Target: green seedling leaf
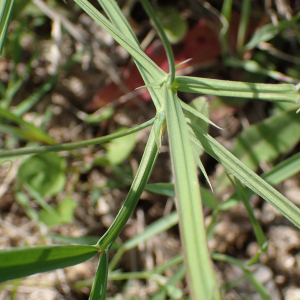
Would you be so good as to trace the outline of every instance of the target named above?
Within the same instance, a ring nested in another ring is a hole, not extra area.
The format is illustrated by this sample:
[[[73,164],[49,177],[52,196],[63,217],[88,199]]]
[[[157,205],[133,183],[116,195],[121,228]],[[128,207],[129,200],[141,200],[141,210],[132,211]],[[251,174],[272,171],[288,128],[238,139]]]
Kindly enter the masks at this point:
[[[256,47],[260,42],[265,42],[273,38],[277,35],[278,35],[279,31],[283,30],[287,28],[291,25],[298,21],[300,18],[300,14],[298,13],[295,17],[290,20],[284,21],[279,22],[277,25],[269,24],[265,25],[262,27],[256,30],[249,42],[245,45],[243,51],[247,51],[252,49]]]
[[[37,154],[27,159],[23,162],[19,168],[18,173],[18,177],[21,182],[29,186],[43,196],[46,195],[51,195],[49,196],[57,195],[64,187],[66,182],[65,167],[65,159],[52,152]]]
[[[24,209],[27,216],[32,220],[38,221],[38,215],[37,211],[33,208],[32,208],[30,204],[30,200],[27,195],[26,193],[19,191],[14,193],[14,196],[19,205],[21,205]]]
[[[53,226],[61,224],[69,224],[74,218],[74,211],[78,204],[73,200],[69,198],[65,198],[65,199],[60,200],[58,205],[54,207],[52,211],[46,210],[41,210],[38,215],[39,220],[48,226]]]
[[[9,23],[9,21],[13,6],[14,2],[14,0],[2,0],[0,3],[0,55],[1,55],[5,39]]]
[[[154,184],[148,184],[145,189],[151,192],[174,198],[175,197],[175,193],[174,184],[172,183],[156,183]],[[213,209],[217,208],[218,204],[217,200],[214,197],[206,188],[200,186],[200,190],[203,203],[203,205]]]
[[[208,94],[220,96],[236,97],[257,99],[271,101],[276,101],[291,102],[297,104],[299,100],[299,94],[296,90],[294,84],[264,84],[256,83],[238,82],[212,79],[183,76],[177,76],[173,85],[174,88],[182,92],[196,93],[203,94]]]
[[[234,155],[250,169],[255,170],[261,162],[270,162],[280,155],[289,151],[300,141],[300,119],[293,109],[290,111],[282,112],[259,123],[251,126],[242,132],[242,133],[237,139],[235,144],[231,150],[232,154]],[[222,190],[228,182],[227,177],[223,174],[219,179],[218,190]]]
[[[90,295],[89,300],[105,300],[106,298],[106,290],[108,274],[108,252],[104,252],[100,254],[99,262],[97,270],[92,288]]]
[[[123,163],[128,157],[136,145],[136,136],[134,133],[129,135],[112,140],[112,141],[105,145],[106,150],[107,148],[106,156],[111,165],[117,165]],[[120,129],[115,132],[126,130],[128,128],[120,128]]]
[[[91,258],[97,254],[99,249],[95,246],[85,245],[71,245],[65,246],[58,245],[60,246],[48,246],[30,247],[14,248],[0,251],[0,282],[20,278],[42,272],[50,271],[55,269],[68,267],[85,261]]]
[[[183,19],[181,17],[178,11],[171,6],[159,6],[157,14],[158,18],[161,23],[164,30],[171,44],[174,44],[180,42],[184,37],[187,31],[188,27],[188,26],[187,22]]]

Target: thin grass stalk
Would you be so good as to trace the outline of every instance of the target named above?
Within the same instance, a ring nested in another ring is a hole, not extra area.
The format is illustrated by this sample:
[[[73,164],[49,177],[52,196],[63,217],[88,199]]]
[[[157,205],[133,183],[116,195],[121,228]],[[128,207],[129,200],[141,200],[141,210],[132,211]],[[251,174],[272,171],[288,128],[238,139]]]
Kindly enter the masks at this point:
[[[169,79],[168,84],[170,85],[174,82],[175,76],[175,63],[173,51],[170,43],[160,22],[157,17],[155,12],[150,4],[148,0],[140,0],[143,6],[143,7],[148,15],[152,20],[159,35],[163,43],[166,53],[168,61],[169,67]]]
[[[141,161],[141,162],[129,192],[125,200],[123,205],[111,226],[101,238],[97,244],[103,252],[104,251],[109,250],[111,246],[123,229],[132,213],[135,208],[152,172],[154,166],[158,155],[158,151],[157,146],[155,140],[155,135],[153,127],[152,129]]]
[[[52,152],[67,151],[94,145],[105,143],[117,138],[118,138],[134,133],[150,126],[154,123],[154,119],[152,119],[142,124],[130,129],[118,132],[105,136],[88,140],[78,142],[61,144],[60,145],[56,145],[32,147],[28,147],[11,150],[6,150],[0,151],[0,158],[11,158],[23,155],[35,154],[37,153]]]
[[[236,47],[238,52],[242,52],[243,47],[244,45],[245,39],[247,32],[250,17],[250,13],[252,0],[243,0],[241,14],[239,26],[238,31],[237,39],[237,43]]]

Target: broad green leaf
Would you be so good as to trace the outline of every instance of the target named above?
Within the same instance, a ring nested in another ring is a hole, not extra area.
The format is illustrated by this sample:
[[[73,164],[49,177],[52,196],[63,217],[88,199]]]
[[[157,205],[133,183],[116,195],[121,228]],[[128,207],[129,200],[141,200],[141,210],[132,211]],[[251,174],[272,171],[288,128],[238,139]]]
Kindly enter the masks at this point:
[[[57,206],[53,207],[53,211],[45,210],[41,210],[38,214],[39,220],[48,226],[53,226],[61,224],[69,224],[74,218],[74,211],[78,204],[78,203],[73,200],[69,198],[65,198],[61,200],[60,200]]]
[[[275,159],[281,154],[291,151],[300,140],[300,116],[293,110],[280,113],[248,128],[242,132],[242,134],[238,136],[236,142],[231,150],[231,153],[236,156],[239,160],[252,170],[255,170],[261,162],[269,162]],[[227,177],[223,174],[218,181],[218,191],[222,190],[228,182]]]
[[[169,141],[171,156],[172,166],[175,182],[175,188],[177,200],[177,209],[179,214],[181,237],[183,246],[189,286],[192,299],[220,299],[217,283],[210,259],[206,243],[206,239],[200,193],[197,174],[193,157],[193,152],[185,119],[178,99],[175,93],[169,88],[165,86],[165,93],[167,128],[169,135]]]
[[[116,165],[120,164],[125,160],[126,160],[136,145],[136,135],[134,132],[133,134],[127,135],[113,140],[106,144],[105,147],[107,149],[106,156],[108,160],[112,165]],[[115,132],[126,130],[126,128],[120,128],[120,129]]]
[[[222,96],[234,97],[249,98],[272,101],[276,101],[291,102],[297,104],[299,100],[299,94],[296,90],[294,84],[265,84],[255,83],[239,82],[202,78],[183,76],[177,76],[173,85],[174,88],[182,92],[197,93],[204,94],[208,94]]]
[[[27,247],[13,248],[0,251],[0,282],[19,278],[37,273],[49,271],[74,265],[85,261],[91,258],[97,254],[99,249],[95,246],[85,245],[71,245],[65,246],[49,246]]]
[[[11,14],[14,2],[14,0],[2,0],[0,3],[0,57],[2,52],[2,51],[9,23],[10,15]]]
[[[296,22],[300,19],[300,13],[298,13],[295,17],[290,20],[278,22],[279,23],[275,25],[271,24],[264,25],[263,27],[257,29],[253,35],[251,39],[244,47],[243,51],[247,51],[252,49],[256,47],[260,42],[265,42],[273,38],[278,34],[280,30],[283,30]]]
[[[166,34],[170,42],[171,43],[175,43],[173,44],[180,42],[184,37],[187,31],[188,27],[188,26],[187,22],[183,19],[182,18],[177,10],[171,6],[159,6],[157,14],[158,18],[161,23]]]
[[[94,281],[91,292],[89,298],[89,300],[105,300],[106,298],[106,290],[108,274],[108,262],[109,254],[106,252],[102,252],[99,258],[99,262]]]
[[[48,195],[52,196],[57,194],[63,189],[66,182],[66,177],[64,168],[66,163],[65,159],[52,152],[37,154],[27,159],[23,162],[19,168],[18,173],[18,177],[22,183],[26,184],[42,195]]]
[[[257,194],[267,201],[283,214],[283,215],[295,225],[300,228],[300,209],[297,207],[290,201],[271,186],[264,180],[252,171],[212,137],[203,131],[201,128],[194,124],[189,124],[194,134],[197,138],[205,151],[223,165],[226,169]]]

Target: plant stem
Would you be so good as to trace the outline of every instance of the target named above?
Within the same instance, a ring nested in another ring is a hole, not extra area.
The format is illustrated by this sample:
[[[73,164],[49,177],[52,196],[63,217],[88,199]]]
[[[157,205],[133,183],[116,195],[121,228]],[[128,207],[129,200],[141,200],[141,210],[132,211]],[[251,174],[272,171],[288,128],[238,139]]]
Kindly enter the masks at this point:
[[[134,133],[152,125],[154,122],[154,118],[146,122],[133,128],[115,133],[105,136],[88,140],[78,142],[61,144],[59,145],[41,146],[35,147],[21,148],[13,150],[8,150],[0,151],[0,158],[6,158],[24,155],[40,153],[49,152],[56,152],[63,151],[72,150],[98,144],[104,143],[114,139],[118,138]]]
[[[146,185],[151,174],[156,161],[158,155],[158,151],[157,146],[155,140],[155,136],[154,129],[152,128],[141,162],[129,192],[125,200],[123,205],[111,226],[109,228],[106,232],[97,243],[101,250],[105,251],[109,250],[111,246],[123,229],[132,213]]]
[[[171,45],[160,22],[157,17],[155,12],[150,4],[148,0],[141,0],[141,2],[145,10],[148,15],[152,20],[161,39],[163,43],[166,53],[169,65],[169,75],[170,75],[168,83],[170,85],[174,82],[175,78],[175,65],[174,56]]]

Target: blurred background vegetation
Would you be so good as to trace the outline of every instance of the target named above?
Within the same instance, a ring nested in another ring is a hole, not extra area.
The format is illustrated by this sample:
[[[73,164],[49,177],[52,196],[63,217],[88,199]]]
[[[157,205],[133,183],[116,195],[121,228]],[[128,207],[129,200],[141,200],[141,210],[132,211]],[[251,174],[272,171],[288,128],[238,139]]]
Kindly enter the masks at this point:
[[[134,90],[143,83],[127,52],[71,1],[15,0],[0,62],[0,148],[8,150],[24,147],[75,142],[102,136],[145,122],[155,115],[155,109],[146,89]],[[125,198],[139,163],[149,133],[147,129],[140,132],[100,145],[69,151],[17,157],[11,161],[0,157],[0,248],[70,242],[95,244],[112,222]],[[300,48],[299,21],[300,1],[271,0],[233,1],[162,0],[152,2],[172,44],[177,64],[191,57],[193,59],[178,69],[177,74],[238,81],[270,83],[299,83]],[[222,166],[204,153],[202,159],[214,190],[213,194],[203,176],[199,174],[204,202],[205,221],[208,227],[208,245],[211,250],[237,259],[216,262],[216,267],[226,299],[261,299],[263,294],[253,280],[263,284],[271,299],[300,299],[300,233],[270,205],[251,193],[240,194],[239,183],[231,184]],[[167,140],[164,140],[158,161],[149,183],[166,183],[166,185],[149,185],[115,247],[117,254],[112,261],[107,295],[109,299],[188,299],[174,201]],[[195,95],[182,93],[180,98],[210,116],[211,120],[224,129],[209,128],[210,134],[220,142],[249,167],[265,177],[296,205],[300,205],[300,162],[299,158],[300,120],[296,112],[298,107],[292,104],[263,102],[229,97],[205,96],[195,99]],[[38,275],[0,285],[0,299],[88,299],[97,262],[93,259],[85,263],[65,269]],[[138,0],[118,1],[148,56],[166,71],[167,61],[162,45]],[[268,239],[268,248],[262,245],[252,227],[249,209]],[[252,267],[253,278],[243,272],[243,265],[258,254],[259,263]],[[246,208],[239,200],[244,197],[249,198],[252,208]]]

